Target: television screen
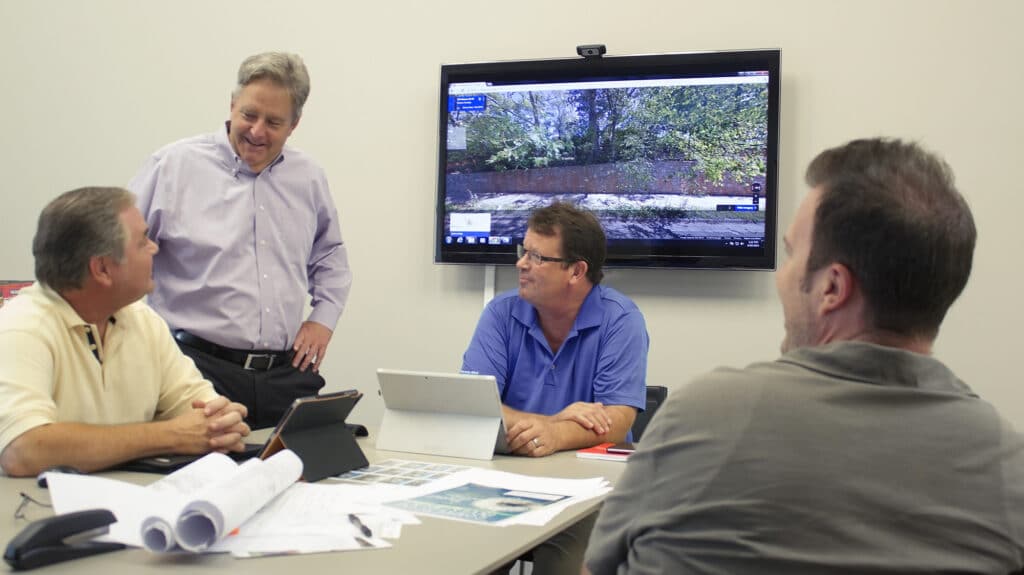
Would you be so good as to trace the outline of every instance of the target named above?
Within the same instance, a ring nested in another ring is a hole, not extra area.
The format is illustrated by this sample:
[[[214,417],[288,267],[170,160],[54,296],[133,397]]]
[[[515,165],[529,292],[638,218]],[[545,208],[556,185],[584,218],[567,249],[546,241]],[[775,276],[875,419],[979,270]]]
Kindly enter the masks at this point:
[[[766,50],[479,63],[441,66],[435,263],[514,264],[531,210],[558,200],[567,201],[595,212],[607,232],[609,267],[673,267],[743,269],[775,269],[779,87],[779,50]]]

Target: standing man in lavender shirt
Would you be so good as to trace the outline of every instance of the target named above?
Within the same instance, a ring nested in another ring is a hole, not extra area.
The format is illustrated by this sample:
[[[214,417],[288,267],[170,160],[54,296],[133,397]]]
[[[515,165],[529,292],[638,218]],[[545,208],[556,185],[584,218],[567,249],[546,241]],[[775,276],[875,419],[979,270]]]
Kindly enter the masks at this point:
[[[273,426],[295,398],[317,393],[325,381],[317,372],[349,294],[352,278],[337,215],[323,170],[308,155],[284,144],[298,124],[310,87],[308,72],[299,55],[273,52],[254,55],[242,62],[230,103],[230,119],[217,131],[172,143],[153,154],[129,184],[160,251],[154,259],[155,288],[148,303],[168,322],[183,352],[189,355],[218,392],[248,407],[251,427]],[[303,320],[306,292],[312,297],[312,312]]]

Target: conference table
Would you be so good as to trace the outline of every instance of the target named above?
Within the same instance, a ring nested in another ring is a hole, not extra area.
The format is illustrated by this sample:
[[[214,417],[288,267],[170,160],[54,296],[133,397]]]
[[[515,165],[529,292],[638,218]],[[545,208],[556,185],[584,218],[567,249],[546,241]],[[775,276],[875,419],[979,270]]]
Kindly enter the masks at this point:
[[[319,573],[471,574],[487,572],[513,561],[526,551],[599,508],[602,497],[572,505],[544,526],[516,526],[498,527],[420,516],[421,524],[403,526],[400,539],[392,540],[393,547],[382,549],[240,559],[221,554],[154,554],[133,548],[38,568],[32,572],[41,574],[73,572],[77,575],[107,575],[165,573],[172,569],[190,573],[223,573],[234,571],[255,575],[270,574],[313,575]],[[614,484],[625,468],[623,462],[580,459],[571,451],[540,458],[495,455],[493,460],[485,461],[376,450],[374,444],[375,429],[371,429],[370,437],[359,439],[359,445],[371,463],[392,459],[400,459],[473,466],[527,475],[570,478],[604,477]],[[49,501],[47,490],[37,487],[35,479],[0,477],[0,535],[4,545],[31,521],[52,515],[52,510],[32,504],[25,506],[25,520],[13,516],[21,501],[21,492],[41,501]],[[143,484],[155,481],[160,475],[118,471],[102,473],[106,477]]]

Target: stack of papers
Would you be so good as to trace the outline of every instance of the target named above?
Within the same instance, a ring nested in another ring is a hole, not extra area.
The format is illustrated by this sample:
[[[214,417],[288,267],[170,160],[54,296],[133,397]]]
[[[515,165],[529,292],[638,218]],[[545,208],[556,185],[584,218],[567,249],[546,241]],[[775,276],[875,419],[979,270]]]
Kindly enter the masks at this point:
[[[154,552],[228,552],[239,558],[283,554],[310,553],[391,547],[387,540],[400,537],[402,525],[419,524],[416,514],[497,526],[546,524],[571,505],[608,493],[612,489],[605,478],[569,479],[529,476],[465,466],[401,460],[390,460],[316,484],[296,482],[302,471],[301,461],[287,449],[264,461],[254,459],[240,465],[224,455],[213,453],[148,486],[88,475],[49,474],[48,480],[55,513],[64,513],[97,508],[110,509],[118,519],[102,539],[142,547]]]
[[[238,557],[247,557],[286,553],[304,553],[389,547],[383,536],[400,533],[401,524],[419,523],[411,514],[363,503],[361,490],[349,486],[296,483],[302,471],[301,461],[291,451],[285,450],[265,460],[254,459],[240,465],[224,455],[213,453],[146,487],[106,478],[80,475],[49,474],[48,481],[55,512],[64,513],[95,508],[110,509],[118,519],[104,539],[142,547],[154,552],[167,552],[181,549],[193,552],[229,552]]]

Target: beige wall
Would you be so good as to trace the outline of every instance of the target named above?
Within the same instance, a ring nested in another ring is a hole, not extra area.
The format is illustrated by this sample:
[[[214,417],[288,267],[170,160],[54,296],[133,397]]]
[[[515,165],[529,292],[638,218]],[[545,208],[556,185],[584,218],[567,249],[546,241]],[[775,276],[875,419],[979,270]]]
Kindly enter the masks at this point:
[[[857,136],[890,135],[919,139],[948,158],[974,211],[981,232],[972,280],[946,322],[935,352],[1019,426],[1024,424],[1018,345],[1024,314],[1018,287],[1024,242],[1019,236],[1024,123],[1017,106],[1024,87],[1022,1],[737,1],[725,2],[593,0],[575,3],[546,0],[508,2],[402,1],[351,2],[238,0],[153,2],[137,0],[0,0],[0,211],[0,280],[32,277],[30,241],[39,209],[57,193],[86,184],[125,184],[149,152],[171,140],[215,129],[226,118],[234,73],[243,56],[276,48],[303,53],[314,79],[311,97],[291,142],[320,160],[331,180],[355,274],[354,290],[324,365],[331,389],[356,387],[367,393],[356,418],[375,423],[381,410],[374,375],[376,367],[456,370],[481,307],[484,276],[480,268],[431,264],[438,68],[441,63],[572,56],[576,44],[605,42],[611,55],[741,48],[782,49],[781,229],[785,229],[803,192],[802,169],[817,151]],[[609,273],[607,282],[635,299],[647,317],[652,342],[648,381],[673,387],[718,364],[740,365],[776,356],[783,325],[770,272],[621,270]],[[515,285],[510,268],[498,272],[498,289]]]

